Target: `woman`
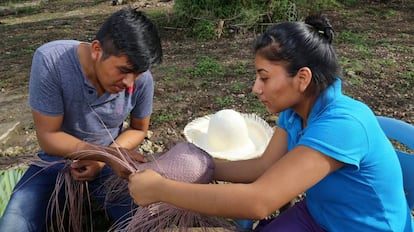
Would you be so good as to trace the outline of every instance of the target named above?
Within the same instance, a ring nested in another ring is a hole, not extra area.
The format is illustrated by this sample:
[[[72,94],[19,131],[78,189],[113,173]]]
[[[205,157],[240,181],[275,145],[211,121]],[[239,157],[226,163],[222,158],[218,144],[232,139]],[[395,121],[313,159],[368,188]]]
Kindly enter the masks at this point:
[[[255,46],[255,61],[256,77],[253,90],[270,113],[279,114],[278,125],[266,149],[260,158],[245,161],[217,162],[214,178],[235,183],[226,185],[209,185],[185,183],[169,180],[150,170],[132,174],[129,183],[130,192],[136,203],[143,206],[162,201],[187,209],[207,214],[233,218],[246,218],[263,219],[301,193],[306,191],[306,198],[272,220],[262,220],[255,230],[260,231],[412,231],[412,221],[403,190],[401,169],[393,147],[382,131],[372,111],[365,104],[341,94],[340,70],[335,52],[332,46],[333,30],[326,16],[310,16],[303,22],[290,22],[278,24],[271,27],[258,39]]]

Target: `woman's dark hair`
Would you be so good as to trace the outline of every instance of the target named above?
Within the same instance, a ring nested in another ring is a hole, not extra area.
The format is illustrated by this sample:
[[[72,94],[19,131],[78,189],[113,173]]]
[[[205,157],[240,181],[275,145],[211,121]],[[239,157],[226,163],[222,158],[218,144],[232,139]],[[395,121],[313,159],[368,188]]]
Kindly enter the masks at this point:
[[[141,73],[162,62],[162,52],[161,43],[157,28],[149,18],[147,18],[145,14],[132,8],[124,8],[114,13],[105,21],[96,35],[96,40],[100,41],[104,53],[103,58],[104,60],[110,56],[121,56],[126,55],[130,64],[132,65],[134,72]]]
[[[308,67],[312,72],[312,81],[307,90],[307,94],[314,94],[318,95],[335,81],[340,75],[340,69],[335,51],[332,45],[334,35],[334,31],[325,15],[315,15],[306,17],[305,22],[287,22],[274,25],[267,30],[256,42],[255,47],[255,53],[272,62],[278,62],[286,65],[287,72],[293,77],[301,67]]]

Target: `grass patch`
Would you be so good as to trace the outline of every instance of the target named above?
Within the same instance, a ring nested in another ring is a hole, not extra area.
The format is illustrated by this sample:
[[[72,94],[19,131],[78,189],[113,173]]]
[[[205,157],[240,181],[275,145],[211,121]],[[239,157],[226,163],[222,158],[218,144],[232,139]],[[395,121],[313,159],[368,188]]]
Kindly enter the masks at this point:
[[[197,78],[201,78],[209,80],[213,79],[222,79],[224,75],[224,66],[217,60],[216,59],[209,56],[201,56],[195,64],[193,68],[190,69],[191,74],[195,77]]]
[[[216,32],[216,24],[212,22],[204,21],[199,21],[194,25],[192,33],[197,41],[207,41],[212,40],[217,37]]]
[[[401,93],[411,93],[413,89],[414,83],[414,63],[410,63],[412,64],[408,64],[405,68],[405,71],[398,74],[397,78],[399,81],[397,87]]]
[[[231,106],[235,101],[233,97],[232,96],[228,96],[222,97],[223,96],[218,96],[214,99],[216,100],[216,104],[220,107],[218,108],[223,108]]]
[[[167,108],[157,111],[155,111],[151,119],[152,123],[157,124],[167,123],[170,122],[174,122],[176,118],[180,116],[182,113],[181,109],[170,109],[173,107],[167,107]]]
[[[187,69],[181,70],[177,66],[173,65],[166,65],[168,66],[163,66],[157,67],[157,71],[162,74],[157,78],[156,84],[159,84],[160,88],[166,89],[170,89],[168,90],[175,89],[179,85],[181,89],[194,87],[194,83],[190,80],[190,76],[188,73],[192,72],[191,71]]]
[[[241,75],[247,74],[251,72],[251,66],[250,62],[244,61],[240,61],[231,69],[234,74]]]
[[[11,16],[26,15],[30,15],[35,14],[41,12],[42,8],[43,8],[41,2],[42,1],[30,1],[24,0],[26,1],[18,0],[12,0],[14,1],[8,0],[10,1],[4,1],[0,2],[0,16]]]
[[[341,56],[340,63],[343,68],[343,75],[347,82],[353,86],[361,86],[363,85],[363,81],[359,74],[364,72],[365,66],[366,68],[366,63],[358,59],[342,57]]]
[[[255,113],[260,116],[262,116],[268,114],[267,110],[262,103],[258,100],[256,95],[252,93],[248,95],[243,99],[243,104],[247,106],[246,111],[246,112],[250,112]]]
[[[349,31],[343,31],[339,32],[338,39],[337,37],[338,43],[349,44],[353,44],[354,46],[358,46],[363,47],[368,45],[368,38],[369,34],[365,33],[359,33],[348,30]]]
[[[358,52],[361,57],[363,57],[368,58],[373,56],[373,52],[370,48],[365,45],[356,45],[355,48],[356,52]]]
[[[237,82],[235,82],[231,84],[229,90],[230,88],[231,93],[237,94],[238,93],[242,93],[245,88],[245,84],[243,83]]]

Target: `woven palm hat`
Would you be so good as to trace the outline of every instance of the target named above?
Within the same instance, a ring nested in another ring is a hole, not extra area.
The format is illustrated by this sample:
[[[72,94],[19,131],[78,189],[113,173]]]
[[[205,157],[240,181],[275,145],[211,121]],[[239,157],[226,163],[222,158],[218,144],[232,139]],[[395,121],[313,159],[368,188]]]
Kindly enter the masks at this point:
[[[212,114],[195,119],[186,125],[184,129],[184,135],[187,141],[192,143],[209,153],[214,158],[229,160],[242,160],[254,158],[261,156],[265,149],[273,133],[273,130],[266,121],[254,114],[248,114],[240,113],[234,110],[229,109],[225,109]]]

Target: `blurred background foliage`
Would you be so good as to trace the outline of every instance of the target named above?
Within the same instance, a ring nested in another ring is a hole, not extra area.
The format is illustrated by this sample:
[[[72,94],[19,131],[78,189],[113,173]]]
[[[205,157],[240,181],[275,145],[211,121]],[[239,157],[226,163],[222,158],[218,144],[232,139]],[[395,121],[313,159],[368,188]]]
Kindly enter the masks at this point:
[[[331,10],[349,5],[357,4],[359,1],[349,0],[229,0],[225,1],[219,0],[175,0],[172,20],[171,25],[182,28],[186,28],[188,33],[194,37],[201,40],[207,40],[235,33],[244,33],[248,31],[254,31],[261,32],[271,24],[283,21],[292,21],[301,20],[310,14],[317,14],[327,10]]]
[[[271,24],[283,21],[292,21],[303,20],[308,14],[317,14],[329,10],[333,10],[348,6],[353,6],[364,3],[377,1],[384,2],[392,0],[284,0],[179,0],[174,0],[173,7],[173,11],[163,12],[165,11],[150,12],[152,18],[156,18],[158,25],[164,27],[180,30],[189,36],[199,40],[206,41],[235,34],[244,34],[248,32],[262,32]],[[109,0],[91,0],[79,1],[74,4],[65,4],[65,2],[70,2],[73,0],[40,0],[36,1],[20,0],[0,0],[0,16],[12,15],[16,16],[22,14],[28,15],[42,12],[43,8],[51,9],[55,8],[61,11],[67,11],[79,7],[86,7],[106,2]],[[115,0],[115,3],[119,1],[123,4],[133,5],[140,2],[140,0]],[[158,0],[165,2],[172,0]]]

